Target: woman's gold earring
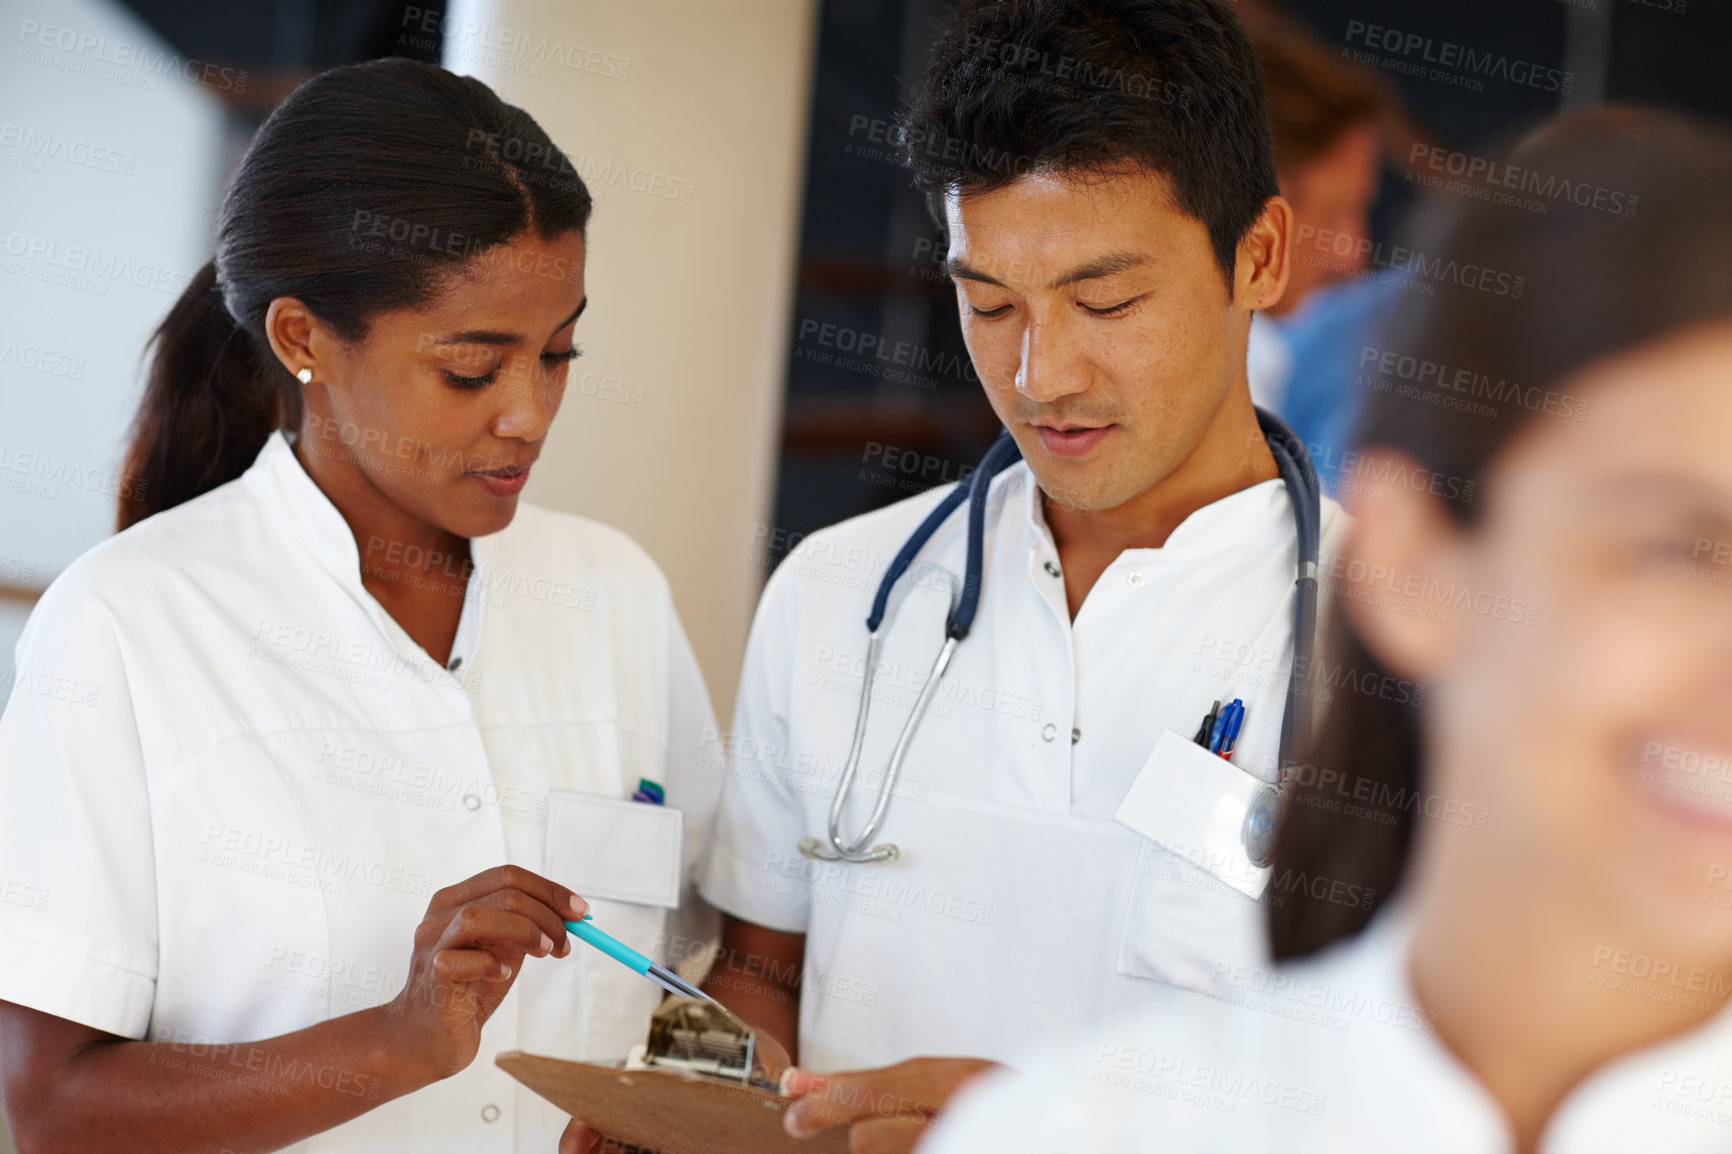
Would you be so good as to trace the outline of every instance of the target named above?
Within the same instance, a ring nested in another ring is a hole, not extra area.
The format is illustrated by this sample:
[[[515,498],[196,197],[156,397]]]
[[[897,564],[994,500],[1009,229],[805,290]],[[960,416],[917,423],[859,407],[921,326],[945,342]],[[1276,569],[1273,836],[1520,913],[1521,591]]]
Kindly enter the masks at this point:
[[[298,380],[303,384],[310,384],[312,380],[312,370],[308,367],[303,367],[296,374]]]

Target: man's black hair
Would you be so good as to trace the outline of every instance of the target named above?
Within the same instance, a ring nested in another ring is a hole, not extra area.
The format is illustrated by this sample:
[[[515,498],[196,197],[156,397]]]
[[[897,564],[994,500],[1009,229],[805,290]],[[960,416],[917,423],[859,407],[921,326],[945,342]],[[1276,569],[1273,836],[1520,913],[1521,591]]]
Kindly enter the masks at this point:
[[[1168,177],[1179,209],[1205,225],[1218,264],[1231,290],[1237,244],[1278,188],[1265,95],[1255,55],[1236,17],[1218,0],[962,0],[940,25],[926,71],[910,90],[896,137],[935,218],[944,227],[943,198],[952,187],[967,195],[1001,188],[1028,172],[1107,173],[1132,164]]]

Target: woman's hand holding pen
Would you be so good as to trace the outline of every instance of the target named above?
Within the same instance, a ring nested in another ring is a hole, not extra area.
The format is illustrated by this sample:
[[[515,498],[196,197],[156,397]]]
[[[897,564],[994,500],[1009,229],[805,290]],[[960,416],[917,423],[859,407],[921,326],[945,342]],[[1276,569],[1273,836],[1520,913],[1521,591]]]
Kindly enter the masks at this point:
[[[392,1043],[402,1058],[422,1066],[429,1082],[448,1077],[469,1066],[479,1050],[481,1029],[508,993],[525,957],[566,956],[571,948],[564,922],[583,918],[588,903],[568,889],[518,866],[492,868],[434,894],[416,931],[406,987],[385,1009],[394,1024]]]

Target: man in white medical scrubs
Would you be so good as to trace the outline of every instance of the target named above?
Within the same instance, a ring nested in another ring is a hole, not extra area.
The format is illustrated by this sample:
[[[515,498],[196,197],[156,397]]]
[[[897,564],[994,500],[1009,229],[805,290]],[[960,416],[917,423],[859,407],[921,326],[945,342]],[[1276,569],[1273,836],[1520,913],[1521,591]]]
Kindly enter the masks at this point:
[[[877,842],[897,846],[895,859],[861,863],[804,856],[801,839],[827,841],[828,811],[850,749],[867,652],[866,620],[881,573],[944,492],[931,492],[807,537],[769,581],[749,639],[715,840],[699,888],[726,915],[723,956],[709,987],[796,1051],[794,1131],[857,1115],[856,1141],[905,1146],[959,1081],[1033,1037],[1126,1012],[1170,986],[1201,990],[1265,956],[1261,906],[1198,838],[1155,841],[1114,819],[1167,729],[1191,740],[1214,703],[1241,699],[1245,716],[1231,762],[1242,771],[1275,774],[1291,663],[1297,551],[1294,508],[1253,409],[1245,371],[1250,314],[1277,302],[1287,281],[1291,210],[1278,194],[1257,63],[1233,15],[1213,0],[1136,0],[1108,11],[1083,3],[965,4],[942,30],[902,123],[911,164],[945,234],[964,336],[989,400],[1025,459],[991,482],[979,608],[912,739]],[[928,679],[964,579],[965,513],[959,509],[924,547],[889,599],[858,776],[839,836],[858,837],[915,697]],[[932,1054],[972,1055],[971,1060],[926,1060],[828,1082],[809,1073],[885,1066]],[[1324,502],[1321,551],[1330,556],[1343,517]]]

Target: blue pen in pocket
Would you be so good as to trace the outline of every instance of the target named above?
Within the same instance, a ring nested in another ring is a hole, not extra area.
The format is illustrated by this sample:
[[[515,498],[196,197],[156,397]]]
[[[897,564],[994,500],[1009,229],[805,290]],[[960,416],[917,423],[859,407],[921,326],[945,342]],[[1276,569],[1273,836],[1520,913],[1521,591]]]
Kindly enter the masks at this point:
[[[1221,709],[1212,725],[1207,746],[1209,752],[1218,754],[1221,750],[1231,716],[1243,709],[1242,699],[1235,698]]]
[[[1232,704],[1233,708],[1232,713],[1223,732],[1218,753],[1224,759],[1230,759],[1236,748],[1237,741],[1242,729],[1246,713],[1246,709],[1241,700],[1235,699]]]

